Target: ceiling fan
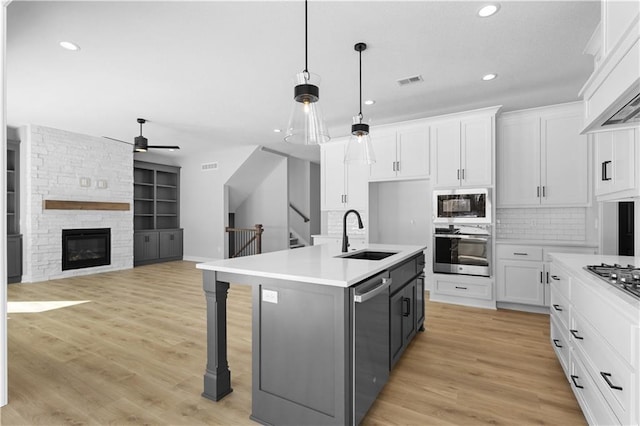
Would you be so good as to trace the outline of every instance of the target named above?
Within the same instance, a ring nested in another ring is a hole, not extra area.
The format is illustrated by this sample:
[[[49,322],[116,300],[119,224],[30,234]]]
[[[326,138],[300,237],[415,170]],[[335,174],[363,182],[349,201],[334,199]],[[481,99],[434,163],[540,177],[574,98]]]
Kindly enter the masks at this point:
[[[168,146],[152,145],[148,145],[148,139],[142,135],[142,126],[147,120],[142,118],[138,118],[137,121],[140,125],[140,135],[134,138],[134,152],[147,152],[148,149],[168,149],[172,150],[179,149],[181,148],[178,146]],[[125,142],[118,139],[113,138],[105,136],[105,138],[115,140],[121,142]]]

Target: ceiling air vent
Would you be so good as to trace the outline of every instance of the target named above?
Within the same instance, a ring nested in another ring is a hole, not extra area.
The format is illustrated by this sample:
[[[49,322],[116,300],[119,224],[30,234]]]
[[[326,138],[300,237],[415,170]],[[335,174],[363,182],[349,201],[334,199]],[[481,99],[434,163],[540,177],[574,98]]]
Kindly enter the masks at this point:
[[[420,75],[415,75],[417,76],[413,76],[402,79],[397,80],[397,83],[401,86],[405,86],[411,84],[418,83],[424,81],[422,76]]]
[[[218,163],[216,162],[213,162],[209,163],[205,163],[201,164],[201,170],[204,171],[208,171],[217,170],[218,168]]]

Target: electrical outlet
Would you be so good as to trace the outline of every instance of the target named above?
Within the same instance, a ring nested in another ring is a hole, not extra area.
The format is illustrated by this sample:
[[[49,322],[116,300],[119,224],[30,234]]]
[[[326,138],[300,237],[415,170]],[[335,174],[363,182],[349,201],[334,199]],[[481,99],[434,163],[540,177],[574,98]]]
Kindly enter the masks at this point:
[[[263,289],[262,292],[262,301],[265,302],[277,304],[278,302],[278,292],[273,290],[269,290]]]

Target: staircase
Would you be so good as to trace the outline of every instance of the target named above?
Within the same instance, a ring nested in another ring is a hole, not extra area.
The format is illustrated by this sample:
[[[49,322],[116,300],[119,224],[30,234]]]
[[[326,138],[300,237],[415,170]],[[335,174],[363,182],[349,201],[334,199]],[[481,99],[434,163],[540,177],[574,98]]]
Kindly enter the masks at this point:
[[[292,249],[303,247],[305,247],[305,244],[300,243],[298,238],[294,236],[292,232],[290,232],[289,241],[289,248]]]

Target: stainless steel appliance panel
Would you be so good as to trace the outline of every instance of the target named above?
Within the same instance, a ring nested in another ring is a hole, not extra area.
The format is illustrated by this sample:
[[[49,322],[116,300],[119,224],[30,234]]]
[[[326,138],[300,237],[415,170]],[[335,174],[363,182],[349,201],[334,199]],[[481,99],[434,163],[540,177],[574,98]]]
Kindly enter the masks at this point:
[[[484,232],[471,234],[463,233],[464,228],[452,227],[447,228],[436,228],[434,235],[434,261],[433,270],[437,273],[463,274],[468,275],[487,276],[491,276],[491,238],[488,231],[484,231],[474,228],[475,232]]]

